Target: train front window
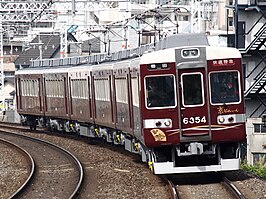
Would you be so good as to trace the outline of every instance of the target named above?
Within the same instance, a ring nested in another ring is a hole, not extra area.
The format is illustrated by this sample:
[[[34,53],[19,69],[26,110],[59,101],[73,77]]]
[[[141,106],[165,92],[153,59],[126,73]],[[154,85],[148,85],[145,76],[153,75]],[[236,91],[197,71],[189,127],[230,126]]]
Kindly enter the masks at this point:
[[[202,78],[202,74],[198,73],[191,74],[191,73],[189,74],[182,74],[182,82],[183,88],[182,86],[183,91],[183,95],[182,102],[184,106],[197,106],[202,105],[204,104],[203,95],[203,88],[202,84],[203,80]]]
[[[173,75],[169,75],[167,76],[149,76],[145,78],[146,100],[146,106],[149,108],[167,107],[171,107],[175,106],[175,79]]]
[[[211,97],[211,103],[214,104],[236,103],[240,102],[239,81],[239,75],[237,71],[232,71],[228,72],[216,72],[210,73],[210,77]]]

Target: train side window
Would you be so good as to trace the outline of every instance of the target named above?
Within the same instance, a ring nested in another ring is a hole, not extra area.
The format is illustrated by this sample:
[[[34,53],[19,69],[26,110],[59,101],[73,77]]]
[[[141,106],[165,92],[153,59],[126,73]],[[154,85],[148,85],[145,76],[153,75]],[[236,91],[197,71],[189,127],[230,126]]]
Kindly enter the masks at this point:
[[[98,78],[100,79],[95,79],[94,83],[95,99],[97,100],[106,101],[110,101],[110,87],[109,78]]]
[[[120,78],[116,78],[115,80],[116,96],[116,101],[120,103],[124,103],[127,104],[128,102],[128,97],[127,92],[128,94],[128,90],[127,85],[128,87],[127,79],[124,77]]]
[[[181,79],[182,77],[182,83],[183,99],[182,97],[183,106],[199,106],[204,104],[203,93],[203,88],[202,84],[203,80],[202,75],[201,73],[192,73],[187,74],[182,74]]]
[[[145,77],[146,93],[145,91],[146,97],[146,106],[149,108],[170,107],[174,107],[175,105],[175,79],[173,75],[166,75],[164,76],[151,76]]]
[[[214,104],[236,103],[240,103],[240,85],[239,80],[240,82],[239,73],[236,71],[230,71],[222,72],[224,71],[220,71],[218,72],[214,72],[210,73],[210,78],[211,98],[211,103]]]

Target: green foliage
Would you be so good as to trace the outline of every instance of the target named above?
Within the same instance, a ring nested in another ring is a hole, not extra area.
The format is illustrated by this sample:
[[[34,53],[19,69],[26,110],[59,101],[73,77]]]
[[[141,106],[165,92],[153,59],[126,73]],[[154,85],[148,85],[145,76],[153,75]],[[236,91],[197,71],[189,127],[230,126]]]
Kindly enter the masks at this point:
[[[265,179],[266,179],[266,165],[265,161],[261,160],[259,161],[253,166],[249,165],[245,162],[244,161],[241,165],[241,169],[242,169],[249,172],[254,173],[254,174],[259,176]],[[266,157],[262,158],[263,159]]]

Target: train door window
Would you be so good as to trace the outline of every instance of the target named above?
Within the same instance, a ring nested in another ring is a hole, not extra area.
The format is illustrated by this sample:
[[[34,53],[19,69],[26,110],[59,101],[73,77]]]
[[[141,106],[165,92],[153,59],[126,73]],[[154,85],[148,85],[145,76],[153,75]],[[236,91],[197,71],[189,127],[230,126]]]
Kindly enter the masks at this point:
[[[35,92],[36,88],[35,90],[36,85],[35,81],[37,80],[32,80],[32,94],[31,92],[32,96],[36,96]]]
[[[27,96],[27,80],[24,80],[24,96]]]
[[[34,94],[35,88],[35,83],[34,85],[35,81],[36,80],[31,80],[31,84],[30,89],[31,87],[30,94],[31,96],[35,96],[35,92]]]
[[[176,105],[175,94],[175,79],[174,75],[166,75],[162,76],[149,76],[145,77],[145,83],[146,93],[145,91],[146,99],[146,107],[149,108],[174,107]]]
[[[82,84],[82,99],[88,99],[88,84],[87,79],[83,79],[81,80]]]
[[[29,80],[26,80],[26,89],[25,96],[29,96],[29,86],[30,88],[29,84]]]
[[[35,93],[36,89],[35,86],[36,88],[36,80],[32,80],[32,87],[31,94],[32,96],[36,96],[36,91]]]
[[[71,90],[72,98],[74,99],[78,99],[79,97],[78,80],[76,79],[72,79],[71,82]]]
[[[79,79],[80,89],[80,93],[79,98],[82,99],[84,94],[84,87],[82,79]]]
[[[47,84],[46,89],[47,97],[51,97],[51,81],[47,79],[46,80],[46,84],[47,82],[46,86]]]
[[[139,93],[138,84],[138,79],[137,77],[133,77],[131,78],[132,94],[133,106],[139,107],[139,95],[138,91]]]
[[[64,82],[60,79],[59,79],[57,80],[56,81],[57,85],[57,89],[56,93],[57,97],[61,97],[64,95],[61,95],[61,93],[62,87],[60,86],[62,86],[61,83],[62,82]]]
[[[33,80],[29,80],[29,96],[33,96]]]
[[[55,87],[54,92],[54,97],[59,97],[59,87],[60,89],[59,84],[59,80],[57,79],[55,79],[54,82]]]
[[[59,94],[61,98],[62,96],[62,99],[65,95],[65,80],[62,79],[59,81],[60,85],[60,91]]]
[[[26,88],[27,90],[26,84],[26,80],[24,78],[23,83],[23,96],[26,96]]]
[[[21,85],[20,87],[21,83],[21,79],[19,77],[17,80],[16,78],[16,82],[17,96],[18,96],[22,95],[21,90]]]
[[[116,98],[117,102],[122,103],[123,103],[127,104],[128,102],[128,94],[127,81],[126,77],[122,77],[120,78],[116,78],[115,81],[116,94]]]
[[[50,81],[51,87],[51,97],[56,97],[54,96],[56,88],[55,80],[51,79]]]
[[[21,80],[21,95],[24,96],[25,96],[25,91],[23,90],[25,90],[24,86],[25,88],[24,80]]]
[[[28,80],[27,83],[28,88],[27,91],[27,96],[31,96],[31,80]]]
[[[54,82],[55,81],[51,79],[50,82],[50,97],[54,97],[54,93],[55,87],[56,86]]]
[[[220,71],[218,72],[214,72],[210,73],[210,79],[211,99],[211,103],[214,104],[236,103],[240,103],[240,80],[238,71],[230,71],[222,72],[224,71]]]
[[[182,100],[183,106],[200,106],[204,104],[203,91],[203,77],[201,73],[185,73],[181,75],[182,87]]]

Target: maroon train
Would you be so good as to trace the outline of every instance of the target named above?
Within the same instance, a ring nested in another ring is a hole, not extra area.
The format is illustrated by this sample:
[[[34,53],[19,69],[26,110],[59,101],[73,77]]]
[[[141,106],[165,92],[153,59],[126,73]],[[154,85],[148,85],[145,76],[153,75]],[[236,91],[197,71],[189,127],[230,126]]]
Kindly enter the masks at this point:
[[[36,128],[36,120],[40,123],[44,123],[52,130],[75,132],[83,136],[104,138],[108,142],[124,145],[126,150],[140,154],[143,161],[147,163],[155,174],[163,174],[218,171],[235,170],[240,168],[240,143],[245,140],[245,124],[244,101],[242,86],[242,71],[241,56],[238,50],[233,48],[202,46],[179,47],[150,52],[139,57],[126,60],[109,62],[92,65],[86,64],[74,67],[36,68],[21,69],[16,72],[17,104],[18,113],[23,116],[30,128]]]

